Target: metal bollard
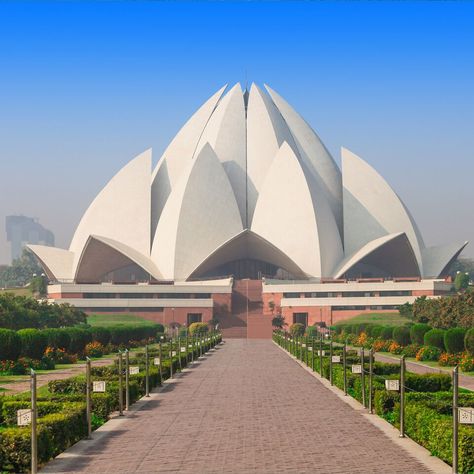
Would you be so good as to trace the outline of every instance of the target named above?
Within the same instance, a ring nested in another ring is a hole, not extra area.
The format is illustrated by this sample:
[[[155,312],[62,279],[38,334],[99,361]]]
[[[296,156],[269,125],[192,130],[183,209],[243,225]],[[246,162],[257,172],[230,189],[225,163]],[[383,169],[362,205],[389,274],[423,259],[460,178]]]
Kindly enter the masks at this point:
[[[333,355],[333,342],[331,338],[330,343],[330,349],[329,368],[329,376],[330,384],[333,385],[333,363],[332,359]]]
[[[361,348],[360,356],[361,360],[361,369],[362,367],[361,374],[361,382],[362,402],[363,406],[365,407],[367,406],[366,401],[365,377],[364,365],[364,361],[365,357],[364,348]]]
[[[192,347],[191,352],[191,361],[194,365],[194,360],[195,344],[195,337],[193,336],[191,336],[191,343]]]
[[[177,342],[178,347],[177,348],[177,352],[179,364],[179,370],[182,371],[181,351],[181,339],[182,338],[178,337]]]
[[[119,382],[119,416],[123,416],[123,356],[121,351],[119,351],[118,360]]]
[[[160,384],[161,386],[163,382],[162,363],[162,358],[163,354],[162,347],[162,342],[160,339],[159,346],[159,372],[160,380]]]
[[[308,338],[306,335],[305,342],[305,352],[306,356],[305,360],[306,366],[309,366],[309,357],[308,342]]]
[[[405,435],[405,357],[403,354],[400,360],[400,433],[399,437],[404,439]]]
[[[145,386],[146,391],[145,395],[146,397],[150,397],[149,388],[149,356],[148,345],[146,345],[145,348],[145,382],[146,388]]]
[[[37,435],[37,388],[36,373],[32,368],[30,373],[31,377],[30,381],[31,395],[31,474],[37,474],[38,462]]]
[[[452,470],[453,474],[458,474],[458,452],[459,454],[458,429],[459,422],[458,415],[458,401],[459,383],[459,379],[458,366],[455,366],[453,370],[452,376],[453,392],[453,404],[452,408],[453,424],[453,434],[452,457]]]
[[[127,411],[129,410],[130,402],[129,381],[129,351],[127,348],[125,351],[125,363],[126,367],[125,378],[125,387],[126,389],[125,394],[126,398],[125,403],[125,410]]]
[[[91,417],[92,413],[91,386],[91,361],[89,357],[86,357],[86,408],[87,430],[87,439],[91,439],[92,426],[92,422]]]
[[[173,378],[173,363],[172,348],[173,344],[172,343],[172,339],[170,339],[169,344],[169,350],[170,368],[170,378]]]
[[[311,366],[313,373],[315,369],[315,365],[314,348],[314,335],[311,339],[311,349],[312,347],[311,355],[312,363],[311,361]]]
[[[322,333],[320,334],[319,349],[319,372],[321,377],[323,377],[323,364],[322,345]]]
[[[343,385],[344,395],[348,396],[347,395],[347,378],[346,367],[347,363],[346,362],[346,342],[345,340],[343,347]]]
[[[370,414],[373,414],[373,394],[372,396],[373,388],[373,364],[374,352],[372,348],[371,348],[369,352],[369,375],[368,402],[368,409]]]

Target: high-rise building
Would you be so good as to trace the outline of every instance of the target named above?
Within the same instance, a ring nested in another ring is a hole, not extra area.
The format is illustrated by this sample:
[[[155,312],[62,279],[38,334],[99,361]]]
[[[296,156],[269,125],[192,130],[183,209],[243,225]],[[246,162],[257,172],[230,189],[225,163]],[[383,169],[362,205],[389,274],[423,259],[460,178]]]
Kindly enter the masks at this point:
[[[11,260],[13,260],[20,257],[24,246],[27,244],[38,244],[48,246],[54,246],[55,242],[54,235],[50,230],[46,229],[39,223],[37,219],[25,216],[6,216],[6,225],[7,241],[9,241],[11,246]]]

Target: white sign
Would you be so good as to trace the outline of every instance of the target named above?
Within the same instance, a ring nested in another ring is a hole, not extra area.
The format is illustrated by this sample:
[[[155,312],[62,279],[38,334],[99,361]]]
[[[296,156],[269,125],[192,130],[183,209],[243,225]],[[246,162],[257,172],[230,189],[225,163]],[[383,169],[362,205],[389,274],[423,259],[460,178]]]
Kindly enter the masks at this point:
[[[25,426],[30,424],[31,423],[32,415],[32,410],[30,409],[21,409],[17,410],[17,425],[20,426]]]
[[[400,381],[397,379],[393,379],[395,380],[385,380],[385,386],[386,390],[391,391],[399,391],[400,389]]]
[[[304,342],[302,345],[303,348],[306,348],[306,344]]]
[[[317,352],[318,356],[325,356],[325,352],[323,349],[322,351],[318,350]]]
[[[160,364],[160,359],[159,357],[155,357],[154,360],[154,365],[155,365],[159,366]]]
[[[308,348],[309,351],[312,351],[313,349],[310,345]]]
[[[190,343],[188,346],[189,349],[192,349],[193,347],[192,343],[191,345]]]
[[[181,347],[181,353],[185,353],[186,351],[186,347]]]
[[[474,424],[474,408],[470,407],[459,407],[458,410],[459,419],[459,423],[464,424]]]
[[[177,351],[172,351],[172,357],[175,357],[177,353],[175,352]]]
[[[332,363],[340,363],[341,359],[342,358],[338,355],[333,355],[332,358]]]
[[[359,364],[355,364],[351,367],[353,375],[354,374],[361,374],[362,372],[362,366]]]
[[[131,375],[138,374],[139,372],[139,367],[137,366],[130,366],[129,369],[129,374]]]
[[[93,392],[98,392],[102,393],[105,392],[106,388],[106,382],[104,381],[93,381]]]

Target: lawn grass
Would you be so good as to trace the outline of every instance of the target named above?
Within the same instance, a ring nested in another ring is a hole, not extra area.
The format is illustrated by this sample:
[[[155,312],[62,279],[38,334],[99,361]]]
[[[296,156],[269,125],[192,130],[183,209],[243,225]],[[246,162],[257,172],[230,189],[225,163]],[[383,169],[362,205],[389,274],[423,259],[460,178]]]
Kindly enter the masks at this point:
[[[12,288],[0,289],[0,294],[13,294],[16,296],[32,296],[32,292],[30,288],[28,287],[23,287],[19,288]]]
[[[103,327],[120,325],[131,324],[138,326],[145,326],[155,324],[155,323],[149,320],[130,314],[92,314],[87,316],[87,323],[93,326],[101,326]]]
[[[389,326],[395,326],[402,325],[409,322],[413,322],[410,319],[401,315],[397,312],[391,313],[370,313],[360,314],[352,318],[338,322],[334,325],[347,324],[354,324],[371,323]]]

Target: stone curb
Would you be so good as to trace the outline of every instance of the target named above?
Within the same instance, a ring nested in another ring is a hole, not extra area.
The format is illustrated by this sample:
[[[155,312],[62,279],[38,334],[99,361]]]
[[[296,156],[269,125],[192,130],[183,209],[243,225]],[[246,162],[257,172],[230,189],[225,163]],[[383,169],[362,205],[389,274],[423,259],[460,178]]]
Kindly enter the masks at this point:
[[[342,390],[335,386],[330,384],[329,380],[321,377],[309,367],[288,352],[274,341],[272,341],[276,346],[286,354],[324,386],[344,402],[360,413],[364,418],[381,431],[392,441],[404,450],[411,456],[415,458],[423,464],[434,473],[439,474],[452,474],[452,467],[436,457],[431,455],[429,451],[408,437],[402,438],[399,437],[399,431],[388,422],[377,415],[368,413],[363,405],[358,401],[350,396],[346,396]]]

